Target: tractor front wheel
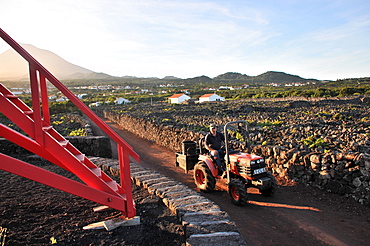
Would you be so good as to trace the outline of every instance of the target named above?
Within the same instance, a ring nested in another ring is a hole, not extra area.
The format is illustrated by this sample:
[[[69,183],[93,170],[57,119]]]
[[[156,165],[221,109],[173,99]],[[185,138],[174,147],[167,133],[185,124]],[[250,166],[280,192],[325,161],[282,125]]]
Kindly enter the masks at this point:
[[[207,165],[203,162],[200,162],[196,164],[194,168],[194,181],[197,187],[201,190],[205,192],[209,192],[213,190],[214,190],[216,181]]]
[[[247,204],[248,199],[248,195],[247,190],[245,185],[241,180],[237,179],[231,179],[231,180],[228,186],[229,195],[230,195],[232,203],[239,206],[243,206],[243,205]]]

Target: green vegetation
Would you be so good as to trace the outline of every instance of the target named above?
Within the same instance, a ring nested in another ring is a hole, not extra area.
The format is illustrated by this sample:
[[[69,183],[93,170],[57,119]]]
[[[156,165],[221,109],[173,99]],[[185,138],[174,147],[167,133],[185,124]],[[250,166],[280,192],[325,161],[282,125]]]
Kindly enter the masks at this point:
[[[81,128],[74,130],[72,130],[69,134],[69,136],[86,136],[86,132],[85,129]]]
[[[231,99],[258,98],[274,98],[297,97],[342,97],[358,95],[370,95],[370,85],[357,85],[341,87],[337,85],[329,86],[326,84],[320,84],[318,85],[310,85],[302,86],[294,88],[263,86],[246,89],[231,91],[221,91],[216,93],[221,96]]]
[[[316,148],[320,146],[323,147],[328,147],[328,145],[323,138],[319,137],[321,138],[315,138],[314,136],[310,136],[307,138],[302,140],[302,141],[307,147],[312,148]]]

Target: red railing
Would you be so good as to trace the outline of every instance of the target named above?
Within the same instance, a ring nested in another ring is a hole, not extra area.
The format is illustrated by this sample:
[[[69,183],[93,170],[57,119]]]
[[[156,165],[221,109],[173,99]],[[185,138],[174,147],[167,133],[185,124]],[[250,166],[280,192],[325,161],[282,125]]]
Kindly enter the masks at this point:
[[[29,63],[30,84],[32,93],[32,105],[34,129],[33,139],[37,142],[37,147],[30,139],[29,142],[35,147],[30,147],[32,152],[39,153],[41,148],[45,147],[45,140],[44,135],[45,127],[50,126],[50,115],[48,103],[48,96],[46,82],[47,80],[60,91],[113,140],[117,143],[120,171],[120,178],[121,186],[125,192],[124,197],[127,202],[127,207],[125,212],[128,217],[133,217],[136,212],[134,203],[132,197],[129,156],[133,157],[135,160],[140,161],[140,158],[136,152],[115,132],[102,120],[83,103],[56,78],[22,47],[6,33],[0,28],[0,37],[6,42]],[[24,141],[16,140],[23,138],[12,132],[6,127],[0,127],[0,135],[7,135],[14,138],[14,141],[20,143]],[[48,159],[55,159],[55,157],[51,157]],[[9,134],[4,132],[9,130]],[[4,105],[0,105],[0,107],[4,107]],[[7,112],[9,116],[11,113]],[[91,199],[86,197],[84,198]]]

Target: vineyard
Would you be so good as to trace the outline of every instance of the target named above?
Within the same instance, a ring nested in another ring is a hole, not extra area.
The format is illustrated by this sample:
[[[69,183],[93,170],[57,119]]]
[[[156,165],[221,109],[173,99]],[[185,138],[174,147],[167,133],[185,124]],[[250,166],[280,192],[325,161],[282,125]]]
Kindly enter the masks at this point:
[[[250,140],[254,153],[263,155],[272,173],[283,182],[297,182],[318,187],[336,193],[352,197],[360,203],[370,204],[369,180],[370,162],[370,115],[368,98],[354,98],[350,99],[328,99],[312,101],[292,100],[243,100],[203,104],[184,104],[178,105],[162,104],[136,104],[121,106],[99,107],[98,113],[137,135],[150,140],[175,151],[180,151],[182,141],[187,140],[197,141],[207,133],[207,128],[210,123],[215,123],[221,127],[228,122],[242,119],[248,121],[250,125]],[[232,148],[244,150],[246,146],[242,144],[236,132],[229,132],[234,139]]]

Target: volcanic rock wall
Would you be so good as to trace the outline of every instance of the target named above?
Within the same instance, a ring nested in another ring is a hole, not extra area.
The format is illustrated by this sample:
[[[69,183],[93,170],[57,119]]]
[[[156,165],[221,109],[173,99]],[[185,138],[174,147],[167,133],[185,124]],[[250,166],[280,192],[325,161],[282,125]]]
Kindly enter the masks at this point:
[[[109,138],[104,136],[67,136],[66,139],[71,142],[71,144],[81,151],[83,153],[88,156],[95,156],[108,158],[112,158],[112,151]],[[33,154],[25,149],[3,138],[0,138],[0,152],[7,155],[28,155]]]
[[[289,182],[298,182],[324,189],[331,192],[350,197],[363,204],[370,204],[370,144],[369,137],[370,133],[369,114],[364,106],[354,106],[348,111],[340,111],[340,115],[336,114],[330,114],[322,109],[328,110],[329,105],[336,105],[340,108],[344,102],[324,100],[318,105],[304,101],[284,103],[285,109],[262,106],[233,105],[231,111],[229,106],[221,104],[217,107],[225,107],[229,112],[223,114],[226,118],[222,121],[218,118],[206,116],[204,122],[215,122],[219,124],[239,118],[230,116],[241,108],[246,112],[254,111],[253,117],[267,117],[263,113],[268,112],[269,117],[284,118],[289,124],[279,127],[274,130],[257,126],[252,129],[250,134],[253,145],[252,152],[256,154],[264,156],[269,169],[279,180]],[[176,112],[168,113],[169,109],[161,108],[164,113],[161,120],[150,119],[109,109],[102,110],[102,116],[118,124],[123,128],[139,136],[171,149],[175,152],[181,151],[182,142],[188,140],[197,141],[206,134],[206,130],[192,130],[182,124],[171,124],[171,117],[176,118]],[[317,137],[323,136],[326,142],[332,149],[324,149],[320,146],[316,148],[310,148],[302,144],[301,139],[306,138],[310,134]],[[300,111],[311,111],[315,109],[319,111],[306,118],[297,119],[288,116],[294,114],[298,115]],[[234,141],[232,148],[241,150],[246,149],[238,141]],[[352,123],[338,123],[335,117],[344,117]],[[195,114],[205,113],[198,109],[196,113],[189,112]],[[186,112],[181,116],[186,120]],[[357,117],[362,120],[354,122]]]

